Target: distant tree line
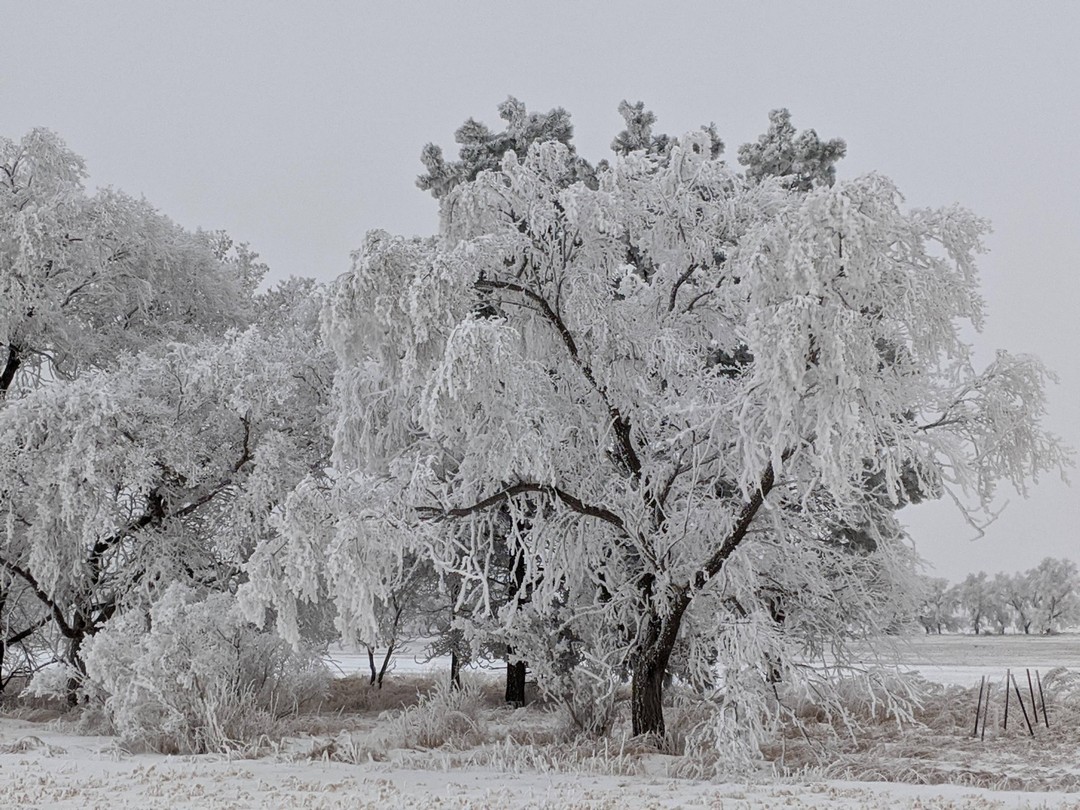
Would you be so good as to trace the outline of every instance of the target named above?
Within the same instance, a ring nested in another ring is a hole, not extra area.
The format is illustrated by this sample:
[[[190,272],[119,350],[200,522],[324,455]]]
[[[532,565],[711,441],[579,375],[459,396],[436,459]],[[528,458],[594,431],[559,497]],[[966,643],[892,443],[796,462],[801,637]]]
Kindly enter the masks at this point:
[[[994,633],[1054,634],[1080,624],[1080,573],[1074,561],[1047,557],[1036,566],[1026,571],[1009,574],[1000,572],[992,576],[983,571],[970,574],[960,583],[950,583],[946,578],[934,577],[925,578],[918,620],[928,635],[946,632],[971,632],[976,635]]]

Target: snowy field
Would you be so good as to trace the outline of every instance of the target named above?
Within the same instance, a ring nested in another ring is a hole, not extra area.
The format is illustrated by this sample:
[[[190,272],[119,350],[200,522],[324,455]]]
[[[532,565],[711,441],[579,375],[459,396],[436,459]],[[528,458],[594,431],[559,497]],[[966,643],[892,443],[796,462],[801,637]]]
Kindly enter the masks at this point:
[[[922,635],[898,639],[890,646],[878,651],[878,663],[895,663],[901,670],[915,670],[928,680],[947,685],[978,686],[981,676],[1003,682],[1007,669],[1023,671],[1031,668],[1033,678],[1036,669],[1044,673],[1056,667],[1080,671],[1080,635],[1028,636],[1010,634],[973,636],[955,635]]]
[[[405,749],[382,752],[343,751],[346,740],[359,739],[381,720],[370,716],[354,725],[350,734],[298,735],[268,746],[252,759],[213,755],[176,757],[127,751],[112,737],[78,735],[66,721],[34,722],[26,715],[0,718],[0,808],[404,808],[926,808],[1080,808],[1080,793],[1035,789],[1080,785],[1080,734],[1063,722],[1033,739],[1012,732],[972,741],[965,726],[973,693],[956,688],[956,724],[919,737],[883,729],[881,739],[868,741],[859,772],[864,781],[836,780],[823,770],[808,772],[804,778],[721,784],[667,776],[672,757],[632,749],[582,761],[580,772],[568,772],[556,755],[527,761],[466,751]],[[1080,671],[1080,637],[943,637],[914,637],[896,645],[896,664],[918,670],[929,679],[968,687],[983,675],[1003,680],[1005,668],[1048,670],[1061,666]],[[487,733],[498,737],[504,724],[542,726],[550,716],[537,709],[499,709],[489,710]],[[416,677],[439,663],[419,663],[407,654],[399,659],[387,683]],[[336,659],[342,670],[367,672],[366,656],[337,653]],[[993,790],[968,786],[972,776],[1022,790]],[[941,781],[951,773],[964,784],[906,784],[910,781]],[[919,761],[926,767],[906,773],[901,761]]]

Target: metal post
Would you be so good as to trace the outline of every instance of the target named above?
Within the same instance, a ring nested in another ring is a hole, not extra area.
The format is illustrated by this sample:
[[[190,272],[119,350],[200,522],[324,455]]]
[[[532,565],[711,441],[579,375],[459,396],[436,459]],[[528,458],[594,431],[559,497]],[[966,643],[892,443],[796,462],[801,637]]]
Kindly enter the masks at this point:
[[[980,715],[982,714],[983,698],[986,677],[982,675],[980,683],[980,688],[978,696],[977,705],[975,716],[975,723],[972,736],[976,737],[978,733]]]
[[[1041,682],[1041,677],[1039,671],[1036,669],[1036,677],[1038,685],[1040,700],[1042,707],[1043,715],[1043,719],[1046,726],[1049,730],[1048,714],[1047,713],[1045,699]]]
[[[1003,724],[1004,730],[1007,730],[1009,708],[1010,694],[1008,687],[1011,675],[1011,670],[1007,669],[1005,688],[1006,701],[1005,703],[1004,720]]]
[[[1034,736],[1033,729],[1025,706],[1022,701],[1022,697],[1017,683],[1015,677],[1013,677],[1013,685],[1017,695],[1018,702],[1022,711],[1026,724],[1029,730],[1030,735]]]
[[[1033,709],[1032,718],[1035,725],[1038,725],[1038,712],[1030,671],[1030,669],[1025,669],[1029,688],[1029,693],[1032,701]]]

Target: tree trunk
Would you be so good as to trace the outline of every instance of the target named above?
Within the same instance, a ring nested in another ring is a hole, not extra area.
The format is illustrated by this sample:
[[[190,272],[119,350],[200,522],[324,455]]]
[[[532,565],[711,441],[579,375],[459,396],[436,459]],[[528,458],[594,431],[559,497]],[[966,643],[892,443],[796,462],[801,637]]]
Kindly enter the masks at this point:
[[[511,662],[512,650],[508,645],[507,654],[505,699],[508,704],[519,708],[525,705],[526,669],[526,663],[522,661]]]
[[[374,651],[373,647],[369,645],[365,645],[367,650],[368,661],[370,673],[369,685],[375,685],[377,680],[377,672],[374,657]]]
[[[3,679],[3,669],[9,642],[7,638],[6,628],[0,638],[0,695],[3,694],[6,683]],[[7,599],[7,592],[0,588],[0,626],[2,626],[3,614]]]
[[[451,651],[450,678],[450,685],[452,689],[461,689],[460,670],[461,663],[456,649]]]
[[[526,662],[522,661],[513,662],[513,648],[508,645],[506,649],[506,668],[505,701],[512,706],[521,707],[525,705]],[[508,595],[510,600],[519,605],[525,601],[523,592],[524,588],[526,569],[523,553],[519,551],[513,558],[510,564]]]
[[[14,379],[16,373],[21,364],[21,359],[18,349],[14,346],[9,344],[8,351],[8,356],[2,371],[0,371],[0,399],[4,398]]]
[[[662,741],[666,732],[663,710],[663,696],[665,677],[671,654],[677,638],[682,617],[690,600],[684,597],[674,608],[666,619],[662,620],[655,614],[647,620],[645,627],[645,638],[631,659],[631,707],[632,731],[635,736],[644,735],[651,737],[658,743]]]
[[[666,670],[666,662],[663,666],[659,661],[642,656],[639,660],[635,661],[632,674],[632,694],[631,698],[632,730],[634,735],[648,735],[659,741],[663,739],[666,733],[662,702],[663,698],[664,675]]]
[[[81,682],[81,676],[85,674],[85,666],[81,659],[81,647],[86,637],[91,634],[92,624],[81,611],[76,611],[71,624],[72,634],[69,640],[67,655],[67,661],[78,674],[69,678],[66,685],[66,700],[69,706],[76,706],[78,702],[78,689]]]
[[[384,677],[387,671],[395,648],[392,642],[388,647],[377,677],[377,685],[380,690],[382,687]]]

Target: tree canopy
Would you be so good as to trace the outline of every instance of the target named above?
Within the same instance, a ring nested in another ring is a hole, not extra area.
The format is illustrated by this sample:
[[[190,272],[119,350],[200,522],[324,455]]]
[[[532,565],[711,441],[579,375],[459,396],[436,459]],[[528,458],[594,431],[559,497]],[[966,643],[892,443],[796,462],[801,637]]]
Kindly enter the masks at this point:
[[[909,550],[893,511],[914,498],[951,495],[986,508],[1000,479],[1023,490],[1028,479],[1061,467],[1066,455],[1040,426],[1046,373],[1035,359],[1001,353],[989,367],[977,371],[960,325],[983,322],[975,262],[987,224],[961,208],[909,209],[894,184],[880,175],[835,180],[843,143],[794,132],[786,112],[773,113],[768,134],[740,150],[744,174],[727,167],[709,128],[657,142],[644,110],[625,103],[623,113],[638,132],[616,139],[617,154],[584,179],[560,112],[558,134],[518,152],[496,137],[502,155],[453,169],[454,182],[440,186],[442,225],[437,239],[409,240],[372,232],[332,292],[325,316],[327,338],[337,356],[333,467],[355,494],[348,507],[349,543],[336,545],[334,565],[350,572],[349,616],[364,617],[383,588],[370,555],[428,548],[442,566],[474,583],[475,610],[485,611],[482,567],[498,520],[509,510],[511,548],[524,554],[533,595],[528,609],[508,607],[502,621],[528,626],[527,611],[549,612],[580,663],[632,674],[634,732],[663,734],[661,686],[677,644],[685,644],[693,678],[706,679],[720,659],[731,694],[757,690],[793,654],[837,643],[857,627],[883,627],[908,588]],[[526,119],[542,129],[552,118],[523,118],[510,102],[518,128]],[[852,531],[871,539],[853,549]]]

